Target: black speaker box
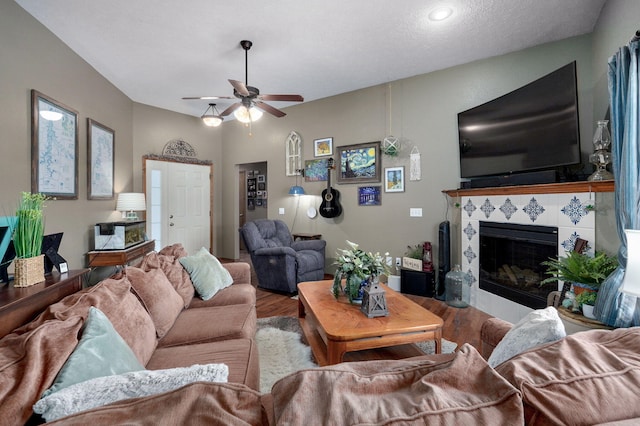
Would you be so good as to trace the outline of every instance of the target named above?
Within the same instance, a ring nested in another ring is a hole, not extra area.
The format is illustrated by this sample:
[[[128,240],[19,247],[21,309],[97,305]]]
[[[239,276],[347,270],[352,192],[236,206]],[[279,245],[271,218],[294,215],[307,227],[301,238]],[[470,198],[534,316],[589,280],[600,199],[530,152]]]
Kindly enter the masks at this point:
[[[433,272],[428,272],[405,269],[401,269],[401,293],[410,294],[428,297],[434,297],[435,278]]]
[[[444,221],[439,224],[439,230],[438,263],[439,261],[437,283],[435,292],[438,299],[444,299],[445,287],[445,277],[447,272],[451,269],[450,236],[450,225],[449,221]]]

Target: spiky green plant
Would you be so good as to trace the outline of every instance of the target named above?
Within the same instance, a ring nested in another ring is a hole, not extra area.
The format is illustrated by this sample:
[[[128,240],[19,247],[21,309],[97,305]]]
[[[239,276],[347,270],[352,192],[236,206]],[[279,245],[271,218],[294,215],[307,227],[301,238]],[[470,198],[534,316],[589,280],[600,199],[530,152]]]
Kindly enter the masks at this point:
[[[346,240],[351,249],[338,249],[336,253],[337,259],[335,263],[338,267],[335,273],[332,291],[335,297],[338,298],[341,290],[341,280],[345,278],[345,291],[350,302],[357,298],[361,283],[370,277],[376,277],[382,274],[388,274],[388,268],[382,255],[378,252],[375,253],[362,251],[357,244]],[[385,257],[389,254],[385,252]]]
[[[547,267],[547,274],[552,275],[539,283],[542,285],[559,280],[572,283],[580,283],[587,284],[597,289],[604,280],[617,268],[618,264],[617,256],[610,255],[604,252],[596,252],[593,257],[589,255],[572,251],[566,253],[566,256],[557,258],[551,258],[547,261],[541,262],[542,265]]]
[[[595,304],[597,297],[597,292],[590,291],[586,291],[581,293],[576,296],[576,303],[577,301],[581,307],[583,304],[595,306]]]
[[[43,213],[44,203],[47,198],[44,194],[35,194],[24,191],[16,214],[18,221],[13,238],[17,258],[29,258],[39,256],[41,252],[42,241],[44,233],[44,218]]]

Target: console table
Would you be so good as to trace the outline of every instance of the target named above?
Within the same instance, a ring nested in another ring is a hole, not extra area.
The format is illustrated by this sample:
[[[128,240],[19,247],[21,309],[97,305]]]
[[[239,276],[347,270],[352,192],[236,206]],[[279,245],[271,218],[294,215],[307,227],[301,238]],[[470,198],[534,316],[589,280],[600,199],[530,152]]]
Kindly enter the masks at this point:
[[[88,267],[119,266],[123,266],[136,259],[142,257],[155,249],[155,240],[149,240],[123,250],[95,250],[87,253],[88,261]]]
[[[28,287],[14,287],[13,281],[0,287],[0,338],[8,334],[17,327],[30,321],[49,305],[61,299],[82,289],[88,269],[72,270],[62,274],[55,272],[45,277],[44,281]]]

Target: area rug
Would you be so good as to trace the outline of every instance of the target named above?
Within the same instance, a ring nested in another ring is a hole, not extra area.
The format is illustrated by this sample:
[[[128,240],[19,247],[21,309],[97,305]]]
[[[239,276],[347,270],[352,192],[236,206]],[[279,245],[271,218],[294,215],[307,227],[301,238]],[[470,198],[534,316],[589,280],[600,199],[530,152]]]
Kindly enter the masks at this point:
[[[285,376],[299,370],[316,367],[310,347],[302,342],[302,332],[297,317],[275,316],[266,318],[259,318],[257,324],[256,342],[258,347],[260,366],[260,389],[262,393],[268,393],[275,382]],[[433,354],[435,350],[435,345],[433,341],[415,343],[425,354]],[[457,347],[457,343],[442,338],[442,353],[453,353]]]

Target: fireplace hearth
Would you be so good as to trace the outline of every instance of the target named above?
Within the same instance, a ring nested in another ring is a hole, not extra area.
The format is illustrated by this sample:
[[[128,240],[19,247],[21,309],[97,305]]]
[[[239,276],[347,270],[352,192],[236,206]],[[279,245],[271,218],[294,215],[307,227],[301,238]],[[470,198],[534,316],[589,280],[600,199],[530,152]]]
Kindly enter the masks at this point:
[[[548,294],[552,291],[557,290],[557,284],[552,283],[541,286],[540,282],[549,275],[545,274],[546,268],[540,265],[543,261],[556,256],[558,251],[558,227],[488,222],[481,221],[479,225],[480,248],[479,253],[480,270],[479,275],[479,288],[522,305],[535,309],[545,308]]]

